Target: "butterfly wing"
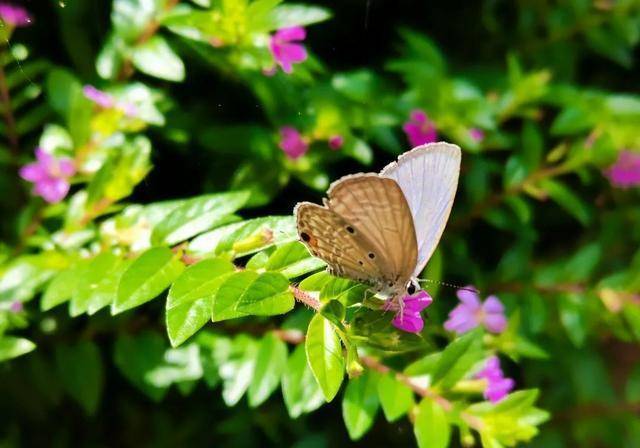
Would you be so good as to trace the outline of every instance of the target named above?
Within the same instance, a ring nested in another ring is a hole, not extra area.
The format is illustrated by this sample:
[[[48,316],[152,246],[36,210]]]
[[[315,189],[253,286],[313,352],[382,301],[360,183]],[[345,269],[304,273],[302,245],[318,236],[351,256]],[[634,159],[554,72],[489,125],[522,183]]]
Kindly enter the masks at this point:
[[[417,262],[417,243],[413,220],[410,209],[400,187],[394,180],[371,173],[346,176],[332,184],[328,191],[327,207],[341,217],[366,239],[372,250],[365,255],[377,263],[389,282],[405,284],[413,273]]]
[[[333,211],[325,207],[312,203],[304,202],[298,204],[294,210],[296,216],[298,232],[300,239],[307,247],[313,256],[319,257],[328,264],[330,273],[362,282],[375,283],[383,281],[383,274],[376,262],[366,255],[372,250],[371,244],[357,232],[354,227]]]
[[[413,275],[417,276],[423,269],[436,248],[448,220],[452,207],[457,188],[458,182],[461,158],[461,151],[458,146],[443,142],[438,142],[417,147],[400,156],[397,161],[390,164],[381,171],[380,175],[393,179],[397,182],[403,192],[412,214],[415,228],[418,250],[417,262]]]

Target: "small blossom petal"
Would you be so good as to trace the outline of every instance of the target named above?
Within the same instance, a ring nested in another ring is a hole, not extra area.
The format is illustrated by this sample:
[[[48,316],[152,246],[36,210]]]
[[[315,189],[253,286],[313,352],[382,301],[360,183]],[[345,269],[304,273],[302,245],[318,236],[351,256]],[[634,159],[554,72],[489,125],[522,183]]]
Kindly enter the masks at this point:
[[[456,294],[458,298],[462,303],[471,308],[478,309],[481,307],[481,301],[478,293],[473,286],[466,286],[457,290]]]
[[[460,304],[450,312],[448,320],[444,324],[444,328],[448,331],[452,331],[461,334],[465,333],[477,327],[480,323],[477,318],[477,313],[462,304]]]
[[[94,87],[90,85],[85,85],[83,88],[83,93],[85,97],[93,102],[99,106],[103,108],[110,108],[114,106],[115,102],[111,95]]]
[[[425,290],[421,290],[412,295],[407,295],[402,298],[400,308],[392,321],[392,325],[400,330],[412,333],[417,333],[421,332],[424,326],[424,321],[420,313],[431,304],[433,300],[429,294]]]
[[[495,333],[500,333],[505,330],[507,323],[503,305],[497,297],[493,295],[488,297],[483,304],[473,286],[468,286],[458,290],[457,293],[460,302],[449,314],[449,318],[444,324],[444,329],[460,334],[464,333],[482,324],[489,331]]]
[[[484,140],[485,135],[484,131],[478,128],[473,128],[469,130],[469,135],[471,139],[477,142],[482,142],[480,141]]]
[[[22,311],[23,311],[23,303],[19,301],[15,301],[11,303],[9,310],[13,313],[18,313]]]
[[[55,203],[61,201],[67,194],[70,188],[69,178],[75,174],[75,167],[72,160],[67,158],[57,158],[38,147],[35,151],[37,161],[26,165],[20,169],[20,176],[27,181],[34,183],[33,193],[44,198],[46,202]]]
[[[307,52],[303,45],[295,43],[304,40],[306,36],[306,30],[302,27],[291,27],[278,30],[271,38],[269,46],[270,50],[275,61],[282,68],[285,73],[291,73],[293,69],[293,64],[302,62],[307,59]]]
[[[640,152],[625,150],[620,152],[619,156],[616,162],[610,167],[604,173],[614,187],[623,188],[630,188],[640,185]]]
[[[513,379],[504,377],[499,360],[497,356],[492,356],[486,361],[482,370],[476,374],[476,378],[487,379],[487,385],[484,392],[484,397],[494,403],[501,400],[514,388],[515,384]]]
[[[28,26],[32,23],[32,19],[27,10],[19,6],[4,2],[0,2],[0,19],[8,25],[15,27],[23,27]]]
[[[280,129],[280,141],[279,146],[289,158],[294,160],[304,155],[308,150],[308,145],[304,140],[299,132],[294,128],[289,126],[285,126]]]
[[[344,142],[344,138],[340,135],[334,135],[329,138],[328,143],[329,147],[333,150],[337,150],[341,148],[343,146]]]
[[[424,144],[435,142],[437,139],[437,133],[435,125],[428,117],[424,111],[420,110],[415,110],[410,113],[410,120],[403,125],[403,129],[409,141],[412,146],[418,146]]]

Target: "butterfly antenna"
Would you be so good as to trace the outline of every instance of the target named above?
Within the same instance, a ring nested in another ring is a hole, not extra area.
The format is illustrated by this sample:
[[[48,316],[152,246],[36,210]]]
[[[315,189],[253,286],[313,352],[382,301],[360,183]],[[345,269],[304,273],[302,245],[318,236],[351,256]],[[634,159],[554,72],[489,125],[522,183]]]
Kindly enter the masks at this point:
[[[430,279],[418,279],[418,283],[424,282],[434,284],[451,288],[459,290],[463,290],[468,291],[475,293],[480,293],[480,291],[474,287],[464,286],[459,285]]]

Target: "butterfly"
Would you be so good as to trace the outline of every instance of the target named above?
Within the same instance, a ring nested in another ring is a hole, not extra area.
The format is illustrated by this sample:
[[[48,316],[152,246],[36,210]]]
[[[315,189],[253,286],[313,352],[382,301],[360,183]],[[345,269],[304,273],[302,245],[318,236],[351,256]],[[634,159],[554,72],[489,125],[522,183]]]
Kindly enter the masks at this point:
[[[294,210],[299,238],[312,255],[326,262],[330,274],[367,284],[377,293],[391,300],[415,293],[419,288],[417,278],[434,252],[448,220],[457,189],[462,151],[458,146],[443,142],[419,146],[399,156],[397,161],[388,165],[379,173],[362,173],[345,176],[331,184],[322,205],[306,202],[298,203]]]

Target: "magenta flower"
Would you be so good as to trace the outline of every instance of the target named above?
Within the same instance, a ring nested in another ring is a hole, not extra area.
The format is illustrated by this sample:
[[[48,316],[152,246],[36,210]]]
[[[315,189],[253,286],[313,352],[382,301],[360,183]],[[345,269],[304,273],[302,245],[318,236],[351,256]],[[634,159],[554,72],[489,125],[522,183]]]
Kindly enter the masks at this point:
[[[72,159],[66,158],[56,158],[40,148],[36,148],[35,152],[37,161],[23,166],[20,170],[20,176],[24,179],[34,183],[33,193],[43,198],[50,203],[56,203],[62,200],[68,193],[70,186],[68,179],[75,174],[75,168]]]
[[[294,128],[290,126],[283,126],[280,130],[280,141],[279,146],[289,158],[294,160],[304,155],[308,150],[308,143],[304,140],[299,132]]]
[[[469,134],[470,138],[476,142],[480,142],[484,139],[485,135],[484,131],[478,128],[473,128],[469,130]]]
[[[459,334],[464,333],[482,324],[489,331],[493,333],[500,333],[506,328],[507,320],[504,313],[504,306],[496,296],[491,295],[482,303],[477,292],[472,290],[472,287],[457,290],[457,295],[461,302],[449,314],[449,318],[444,324],[444,328],[449,331],[453,331]]]
[[[484,391],[483,395],[485,399],[490,400],[493,404],[501,400],[514,388],[515,384],[513,379],[504,377],[500,364],[499,358],[497,356],[493,356],[488,358],[482,370],[475,375],[476,378],[486,379],[487,385]]]
[[[306,36],[306,30],[302,27],[297,26],[293,27],[279,29],[271,38],[269,46],[271,52],[276,63],[281,66],[285,73],[291,73],[293,69],[292,64],[302,62],[307,59],[307,52],[303,45],[296,43],[304,40]]]
[[[328,145],[332,150],[336,150],[340,149],[343,145],[344,143],[344,139],[341,135],[337,134],[332,136],[331,136],[328,141]]]
[[[20,313],[22,310],[23,312],[23,303],[19,301],[13,301],[10,306],[9,310],[13,313]]]
[[[412,111],[410,114],[410,120],[403,125],[403,129],[411,145],[415,147],[421,145],[434,142],[437,140],[437,135],[435,123],[430,120],[425,112],[422,110],[417,109]]]
[[[421,332],[424,326],[424,322],[420,312],[431,304],[433,300],[429,294],[425,290],[421,290],[412,295],[406,295],[401,299],[399,307],[393,320],[392,321],[393,326],[403,331],[413,333],[417,333]]]
[[[625,150],[620,152],[619,156],[616,162],[605,171],[605,174],[609,179],[613,186],[620,188],[628,188],[640,185],[640,152],[636,152]]]
[[[115,102],[112,96],[105,92],[98,89],[93,86],[89,85],[85,85],[83,88],[83,93],[86,98],[92,101],[92,102],[105,109],[115,107]]]
[[[32,21],[31,17],[25,8],[15,5],[9,3],[1,2],[0,5],[0,19],[7,25],[11,27],[22,27],[29,26]]]

